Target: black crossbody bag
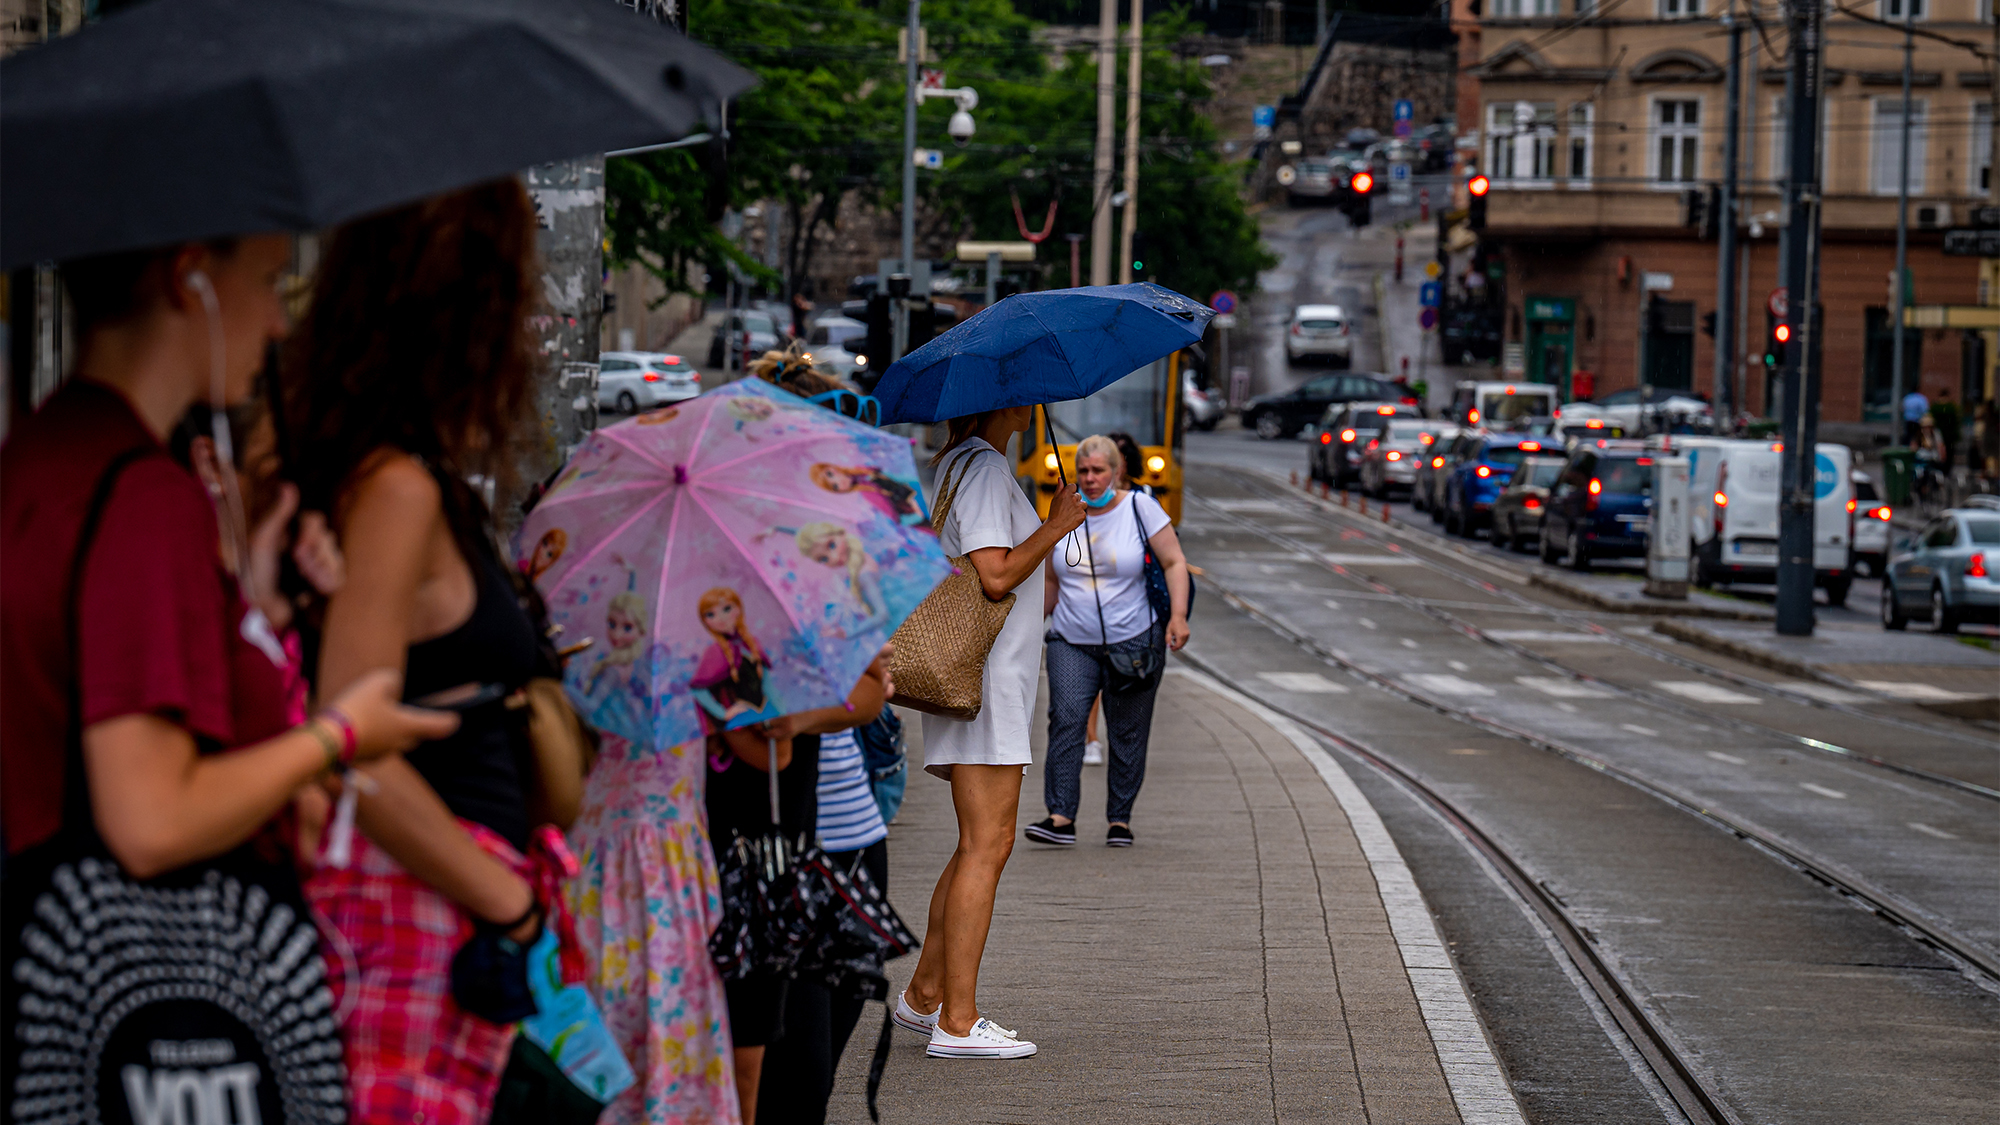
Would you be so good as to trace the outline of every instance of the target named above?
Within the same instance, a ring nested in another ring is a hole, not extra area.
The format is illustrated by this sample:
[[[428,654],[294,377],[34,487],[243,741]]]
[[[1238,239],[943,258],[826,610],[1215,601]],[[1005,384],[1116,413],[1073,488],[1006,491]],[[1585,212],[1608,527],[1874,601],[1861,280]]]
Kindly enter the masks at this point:
[[[187,1104],[216,1107],[226,1120],[292,1125],[336,1125],[347,1118],[342,1046],[316,928],[289,865],[260,858],[252,843],[150,880],[134,880],[114,860],[95,829],[83,765],[78,604],[85,561],[118,475],[152,449],[134,449],[114,459],[96,484],[70,564],[64,623],[70,646],[63,819],[57,834],[6,862],[0,956],[7,984],[0,1055],[7,1119],[22,1124],[180,1120]]]

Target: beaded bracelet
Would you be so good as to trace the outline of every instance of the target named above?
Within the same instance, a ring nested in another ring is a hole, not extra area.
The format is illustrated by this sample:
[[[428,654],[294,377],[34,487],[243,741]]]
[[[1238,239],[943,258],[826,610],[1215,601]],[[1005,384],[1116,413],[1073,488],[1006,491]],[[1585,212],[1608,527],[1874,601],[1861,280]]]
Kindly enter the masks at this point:
[[[344,767],[353,765],[358,755],[358,735],[352,722],[339,710],[330,707],[322,710],[319,717],[333,724],[339,732],[341,743],[338,758],[338,764]]]
[[[315,718],[302,724],[302,728],[313,736],[320,744],[326,756],[324,771],[333,772],[340,764],[342,749],[340,741]]]

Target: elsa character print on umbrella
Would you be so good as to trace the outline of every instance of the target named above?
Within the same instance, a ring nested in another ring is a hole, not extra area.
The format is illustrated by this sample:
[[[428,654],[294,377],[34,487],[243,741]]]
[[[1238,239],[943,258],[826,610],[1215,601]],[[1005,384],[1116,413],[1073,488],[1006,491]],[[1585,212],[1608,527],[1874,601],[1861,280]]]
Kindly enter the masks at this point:
[[[647,724],[646,710],[650,688],[649,675],[654,661],[646,658],[656,646],[649,644],[648,609],[643,598],[632,588],[636,583],[636,574],[628,574],[628,588],[612,597],[606,605],[604,654],[594,664],[581,693],[589,703],[588,716],[594,725],[629,740],[643,739]]]
[[[795,541],[801,555],[840,574],[844,580],[849,597],[847,605],[830,602],[826,609],[838,622],[829,626],[830,635],[843,638],[858,638],[873,630],[884,630],[884,640],[889,620],[889,612],[882,588],[879,570],[869,557],[861,539],[845,527],[837,523],[818,521],[796,530]]]

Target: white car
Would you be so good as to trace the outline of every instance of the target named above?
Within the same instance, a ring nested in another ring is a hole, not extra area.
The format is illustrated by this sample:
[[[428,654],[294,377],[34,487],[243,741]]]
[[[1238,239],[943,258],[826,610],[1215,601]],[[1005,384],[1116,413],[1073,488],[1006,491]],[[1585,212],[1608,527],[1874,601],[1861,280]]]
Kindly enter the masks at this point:
[[[817,366],[845,380],[852,381],[868,372],[869,357],[864,353],[868,327],[863,321],[843,316],[828,316],[815,321],[808,330],[806,348],[811,361]]]
[[[598,401],[600,409],[632,414],[698,396],[702,390],[700,373],[680,356],[662,353],[638,352],[607,352],[600,355]]]
[[[1351,326],[1343,307],[1336,305],[1302,305],[1294,309],[1285,339],[1288,359],[1295,362],[1308,357],[1328,359],[1343,367],[1351,365],[1352,347]]]
[[[1563,405],[1559,416],[1566,426],[1594,418],[1602,419],[1607,425],[1618,426],[1628,437],[1651,433],[1714,433],[1713,407],[1702,399],[1669,391],[1657,390],[1644,402],[1639,388],[1628,388],[1599,396],[1591,401],[1577,401]]]

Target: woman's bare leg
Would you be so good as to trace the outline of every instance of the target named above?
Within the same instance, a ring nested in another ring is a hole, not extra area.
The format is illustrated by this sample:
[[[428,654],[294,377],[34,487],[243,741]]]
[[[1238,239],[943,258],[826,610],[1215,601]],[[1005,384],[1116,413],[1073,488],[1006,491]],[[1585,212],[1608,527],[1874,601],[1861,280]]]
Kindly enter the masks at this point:
[[[735,1048],[733,1052],[734,1075],[739,1097],[741,1120],[747,1125],[753,1125],[756,1119],[756,1105],[762,1066],[766,1047],[760,1046]]]
[[[960,829],[959,843],[935,890],[930,910],[930,928],[907,996],[913,1009],[929,1012],[942,1002],[941,1025],[949,1034],[964,1035],[979,1017],[976,997],[978,972],[991,920],[997,884],[1013,847],[1022,775],[1020,766],[954,765],[950,784]]]

